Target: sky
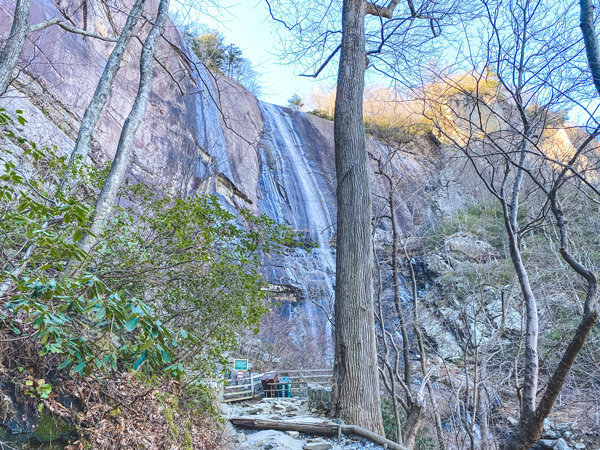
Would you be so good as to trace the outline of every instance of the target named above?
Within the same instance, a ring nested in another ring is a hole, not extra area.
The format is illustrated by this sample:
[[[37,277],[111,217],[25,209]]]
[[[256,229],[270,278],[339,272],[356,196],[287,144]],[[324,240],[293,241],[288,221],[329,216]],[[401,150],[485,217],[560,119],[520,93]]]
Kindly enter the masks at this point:
[[[330,88],[335,80],[329,79],[314,79],[298,76],[302,69],[283,64],[279,61],[278,48],[281,38],[276,30],[264,0],[238,0],[234,2],[220,2],[221,4],[228,3],[227,7],[220,12],[210,9],[204,14],[198,16],[197,21],[219,31],[224,35],[226,43],[236,44],[242,51],[244,57],[250,59],[258,73],[259,71],[264,93],[259,98],[264,101],[286,106],[293,94],[297,93],[305,103],[309,103],[311,94],[316,87],[323,84]],[[286,30],[278,28],[282,34]]]

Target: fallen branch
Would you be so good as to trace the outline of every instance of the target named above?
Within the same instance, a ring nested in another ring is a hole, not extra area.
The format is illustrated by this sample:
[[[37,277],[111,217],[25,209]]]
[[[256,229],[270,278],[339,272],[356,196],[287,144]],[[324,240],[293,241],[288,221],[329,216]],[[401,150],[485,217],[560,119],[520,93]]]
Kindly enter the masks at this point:
[[[346,435],[352,435],[359,436],[386,447],[391,450],[408,450],[408,449],[382,436],[358,426],[352,425],[341,425],[330,422],[298,422],[278,420],[259,419],[250,417],[233,417],[228,420],[235,426],[243,428],[258,429],[269,429],[281,431],[296,431],[307,434],[314,435],[320,435],[330,437],[337,436],[340,431]]]

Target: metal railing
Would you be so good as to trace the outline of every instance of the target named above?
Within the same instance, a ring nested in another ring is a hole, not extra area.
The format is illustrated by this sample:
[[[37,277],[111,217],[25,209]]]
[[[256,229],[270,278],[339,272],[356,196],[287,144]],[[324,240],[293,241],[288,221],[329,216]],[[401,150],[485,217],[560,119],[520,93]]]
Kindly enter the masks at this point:
[[[265,392],[262,387],[261,379],[263,375],[262,373],[250,374],[242,379],[234,380],[223,380],[219,383],[220,395],[221,401],[225,403],[247,400],[265,396],[276,397],[281,397],[286,396],[288,390],[291,397],[306,397],[308,384],[330,385],[332,377],[332,369],[301,369],[295,370],[284,370],[276,371],[280,380],[278,383],[267,383],[272,389]],[[286,377],[291,381],[281,381],[281,377]]]

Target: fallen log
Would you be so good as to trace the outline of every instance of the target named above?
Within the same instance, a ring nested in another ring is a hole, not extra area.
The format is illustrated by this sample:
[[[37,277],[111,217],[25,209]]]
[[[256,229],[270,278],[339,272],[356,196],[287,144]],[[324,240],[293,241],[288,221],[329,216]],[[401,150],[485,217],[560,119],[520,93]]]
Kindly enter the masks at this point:
[[[269,429],[281,431],[297,431],[305,434],[332,437],[338,435],[340,432],[346,435],[354,435],[364,438],[391,450],[408,450],[407,448],[384,437],[359,426],[351,425],[341,425],[331,422],[298,422],[283,420],[277,420],[261,419],[250,417],[233,417],[228,420],[235,426],[243,428],[256,429]]]
[[[296,431],[307,434],[331,437],[338,434],[339,425],[331,422],[297,422],[278,420],[261,419],[250,417],[232,417],[229,420],[234,426],[253,429],[271,429],[281,431]]]

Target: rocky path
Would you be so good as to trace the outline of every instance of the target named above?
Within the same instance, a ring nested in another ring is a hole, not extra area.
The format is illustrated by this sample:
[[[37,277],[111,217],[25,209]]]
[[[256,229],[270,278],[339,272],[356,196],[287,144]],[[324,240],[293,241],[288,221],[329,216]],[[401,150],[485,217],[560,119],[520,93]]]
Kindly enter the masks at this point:
[[[237,429],[229,425],[234,448],[248,450],[252,449],[273,450],[339,450],[343,449],[354,450],[364,449],[375,450],[383,450],[383,447],[364,440],[342,435],[339,441],[337,437],[327,438],[306,435],[295,431],[289,431],[285,432],[272,430],[249,430]],[[266,398],[257,403],[222,404],[222,416],[226,419],[236,416],[244,416],[262,419],[311,423],[320,422],[329,422],[322,409],[314,408],[304,399],[294,399]]]

